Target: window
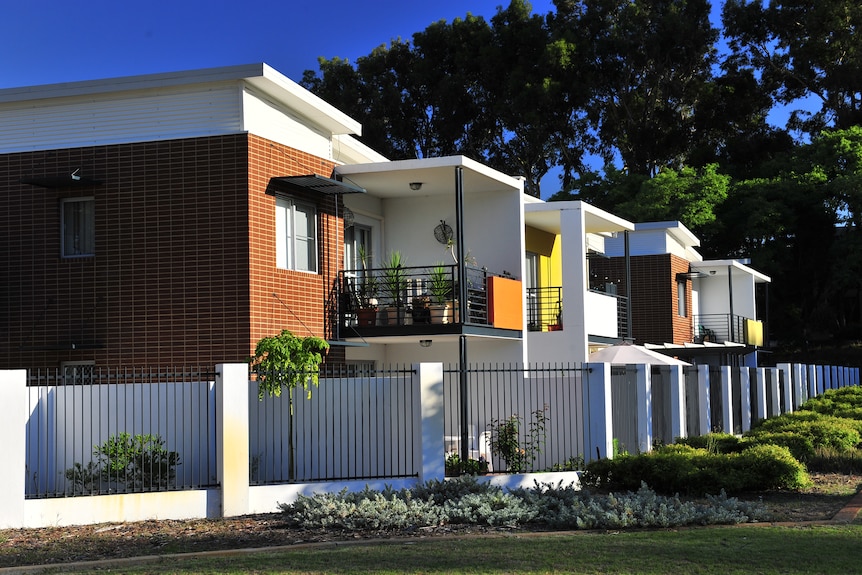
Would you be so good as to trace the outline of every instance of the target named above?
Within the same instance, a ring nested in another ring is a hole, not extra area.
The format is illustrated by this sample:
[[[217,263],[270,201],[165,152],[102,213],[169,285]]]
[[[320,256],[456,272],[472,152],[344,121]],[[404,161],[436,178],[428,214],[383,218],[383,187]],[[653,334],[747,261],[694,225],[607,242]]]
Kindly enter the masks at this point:
[[[91,256],[95,255],[95,201],[93,197],[73,198],[61,200],[61,255],[68,258]]]
[[[278,268],[312,272],[317,272],[317,246],[316,209],[310,205],[298,203],[286,198],[276,198],[276,261]]]
[[[687,317],[687,281],[677,281],[678,301],[678,315],[681,317]]]

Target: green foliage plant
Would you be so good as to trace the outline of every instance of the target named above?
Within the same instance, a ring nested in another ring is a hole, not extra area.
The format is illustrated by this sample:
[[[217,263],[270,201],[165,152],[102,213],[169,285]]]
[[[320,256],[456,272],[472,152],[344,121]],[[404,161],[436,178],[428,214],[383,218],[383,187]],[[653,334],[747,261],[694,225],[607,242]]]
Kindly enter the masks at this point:
[[[279,505],[285,520],[289,525],[317,529],[321,527],[351,529],[370,528],[385,530],[422,527],[456,523],[514,527],[533,524],[562,529],[610,529],[644,527],[674,527],[686,525],[729,524],[768,519],[765,510],[761,504],[741,502],[722,493],[701,502],[683,502],[677,497],[664,497],[642,484],[636,491],[598,495],[560,483],[555,485],[535,483],[533,487],[508,490],[468,477],[439,481],[433,480],[409,489],[376,491],[368,488],[358,492],[323,493],[310,496],[300,496],[292,503]]]
[[[169,486],[175,479],[177,466],[180,462],[179,452],[166,450],[164,441],[159,435],[147,434],[131,434],[124,432],[111,437],[101,445],[94,448],[94,454],[98,459],[102,479],[109,482],[114,481],[123,483],[134,490],[163,489]]]
[[[165,449],[164,441],[159,435],[147,434],[132,434],[125,432],[110,436],[103,444],[94,447],[93,454],[96,459],[85,464],[76,461],[71,468],[65,470],[64,475],[70,485],[69,489],[72,494],[92,494],[100,491],[103,484],[109,487],[113,484],[119,484],[132,491],[158,490],[168,488],[176,478],[176,468],[181,462],[179,453]]]
[[[642,481],[662,493],[695,495],[718,494],[723,490],[729,493],[738,493],[762,491],[770,489],[799,489],[810,485],[810,478],[804,465],[794,458],[786,447],[771,445],[758,445],[749,447],[738,453],[711,453],[705,449],[694,448],[687,445],[673,444],[639,455],[626,455],[611,459],[605,458],[589,462],[581,478],[585,486],[606,489],[635,489]]]
[[[325,340],[314,336],[300,337],[294,335],[286,329],[276,336],[264,337],[257,343],[254,354],[250,361],[252,370],[256,377],[259,388],[258,394],[261,401],[266,394],[273,396],[280,396],[283,389],[287,390],[289,406],[288,415],[288,476],[291,481],[295,478],[294,413],[294,402],[293,393],[296,388],[301,388],[305,391],[307,399],[312,398],[312,388],[319,386],[319,367],[329,346]]]
[[[361,276],[359,279],[359,304],[361,308],[366,309],[376,308],[377,304],[376,298],[379,290],[379,283],[376,275],[371,271],[369,257],[366,247],[361,244],[358,247],[358,252],[359,262],[361,266]]]
[[[400,251],[394,250],[389,253],[387,260],[383,263],[382,278],[382,290],[387,294],[391,306],[396,307],[400,307],[403,303],[401,299],[406,290],[407,284],[407,273],[405,267],[405,259]]]
[[[439,261],[435,266],[429,269],[429,290],[435,304],[443,304],[452,299],[453,283],[449,268]]]
[[[518,473],[526,471],[529,464],[533,462],[542,451],[546,440],[547,406],[540,409],[534,410],[526,431],[522,437],[523,418],[517,414],[513,414],[504,419],[492,419],[488,426],[490,433],[490,446],[492,454],[503,459],[510,473]]]
[[[462,461],[458,453],[450,453],[445,460],[445,475],[448,477],[455,477],[463,475],[480,475],[488,472],[488,462],[483,459],[478,460],[474,459],[469,459]]]

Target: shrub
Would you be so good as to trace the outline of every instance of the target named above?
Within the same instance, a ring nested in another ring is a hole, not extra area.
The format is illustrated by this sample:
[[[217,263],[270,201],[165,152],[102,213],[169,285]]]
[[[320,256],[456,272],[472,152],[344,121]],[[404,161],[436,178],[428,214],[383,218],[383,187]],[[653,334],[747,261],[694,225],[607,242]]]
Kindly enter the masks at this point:
[[[167,450],[164,446],[164,441],[159,435],[141,434],[131,435],[125,431],[115,436],[111,436],[106,442],[94,449],[94,453],[97,457],[103,480],[120,482],[133,489],[157,489],[167,487],[176,478],[176,468],[181,459],[177,452]]]
[[[745,435],[745,441],[749,444],[773,444],[787,446],[796,458],[807,462],[814,454],[815,449],[826,448],[842,451],[854,450],[862,440],[859,423],[845,419],[812,411],[798,411],[792,413],[788,413],[763,421]]]
[[[445,460],[445,475],[448,477],[457,477],[463,475],[480,475],[488,472],[488,462],[483,459],[476,460],[474,459],[461,460],[459,454],[455,453],[450,453]]]
[[[734,435],[726,433],[709,433],[704,435],[685,438],[677,438],[676,443],[693,447],[693,448],[704,449],[711,453],[732,453],[741,451],[744,447],[740,442],[740,438]]]
[[[723,490],[730,493],[757,491],[779,488],[796,489],[810,481],[803,465],[796,461],[786,448],[775,446],[756,446],[745,449],[739,453],[711,453],[705,450],[677,444],[663,447],[646,454],[599,460],[589,463],[581,479],[585,485],[605,489],[632,489],[632,485],[643,481],[661,493],[682,493],[692,495],[716,494]],[[758,470],[749,469],[749,465],[758,465]]]
[[[805,463],[810,471],[829,472],[848,474],[862,474],[862,449],[856,449],[848,451],[839,451],[829,448],[815,448],[813,456]]]
[[[409,490],[386,490],[379,492],[368,489],[355,493],[342,492],[299,497],[295,503],[279,505],[288,523],[309,528],[378,529],[382,530],[435,525],[442,523],[465,523],[516,526],[531,522],[559,528],[672,527],[686,525],[725,524],[766,519],[764,506],[731,500],[723,493],[702,503],[682,502],[677,498],[662,497],[642,484],[637,492],[593,496],[588,492],[559,484],[555,486],[535,484],[533,488],[512,490],[506,494],[498,487],[478,484],[473,478],[464,480],[432,481]]]

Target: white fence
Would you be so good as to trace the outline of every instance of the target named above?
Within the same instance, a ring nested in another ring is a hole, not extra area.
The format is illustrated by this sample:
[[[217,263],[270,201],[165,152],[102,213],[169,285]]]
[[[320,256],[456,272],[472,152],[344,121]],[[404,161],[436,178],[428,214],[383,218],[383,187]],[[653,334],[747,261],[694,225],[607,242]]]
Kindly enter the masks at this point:
[[[462,396],[460,373],[445,375],[442,364],[414,364],[401,378],[331,381],[316,391],[317,401],[297,400],[297,412],[304,422],[298,426],[296,478],[285,479],[284,455],[267,444],[282,439],[284,406],[268,400],[259,404],[245,364],[217,365],[214,381],[182,385],[158,383],[146,389],[135,384],[116,390],[77,386],[28,389],[26,371],[0,371],[0,424],[4,432],[4,464],[0,469],[0,528],[229,516],[276,511],[278,504],[312,492],[410,486],[427,479],[443,479],[447,440],[460,440],[461,416],[446,418],[446,394]],[[790,411],[824,390],[859,384],[859,368],[786,364],[773,368],[722,368],[710,374],[708,366],[689,368],[585,364],[571,372],[545,377],[540,372],[499,376],[508,370],[490,370],[467,386],[467,431],[474,436],[491,420],[548,406],[548,448],[536,470],[581,454],[586,460],[613,455],[615,439],[631,452],[649,450],[655,441],[714,430],[746,430],[757,419]],[[157,433],[165,438],[167,448],[183,456],[177,475],[199,477],[182,483],[182,490],[69,497],[31,497],[35,492],[61,480],[65,467],[87,460],[89,448],[117,431]],[[484,480],[507,486],[531,486],[536,478],[548,483],[577,480],[569,474],[488,475]],[[72,424],[71,438],[57,432],[66,422]],[[46,431],[46,440],[33,441],[35,430]],[[350,406],[350,414],[333,410],[338,406]],[[396,391],[386,390],[397,379]],[[105,420],[103,409],[114,415]]]

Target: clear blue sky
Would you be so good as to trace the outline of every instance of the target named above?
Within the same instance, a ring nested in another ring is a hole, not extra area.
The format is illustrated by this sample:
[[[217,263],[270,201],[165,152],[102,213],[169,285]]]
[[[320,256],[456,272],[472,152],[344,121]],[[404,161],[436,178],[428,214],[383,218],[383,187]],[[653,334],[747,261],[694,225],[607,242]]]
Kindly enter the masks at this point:
[[[305,69],[318,70],[318,56],[354,59],[395,38],[411,39],[413,33],[424,29],[432,22],[443,19],[449,22],[470,12],[490,20],[499,5],[509,5],[507,0],[378,0],[362,2],[339,0],[24,0],[5,0],[2,12],[4,24],[0,40],[0,88],[15,87],[251,63],[265,62],[297,82]],[[545,14],[552,9],[551,0],[532,1],[535,13]]]
[[[4,28],[0,38],[0,88],[17,87],[263,62],[298,82],[304,69],[318,70],[317,57],[342,57],[353,61],[394,38],[412,39],[412,34],[441,19],[450,22],[469,13],[489,19],[510,0],[377,0],[362,2],[337,0],[3,0]],[[557,169],[541,182],[544,197],[558,190]],[[533,0],[533,12],[544,15],[553,10],[552,0]],[[781,125],[787,116],[778,111],[772,119]],[[713,0],[716,21],[721,1]]]

